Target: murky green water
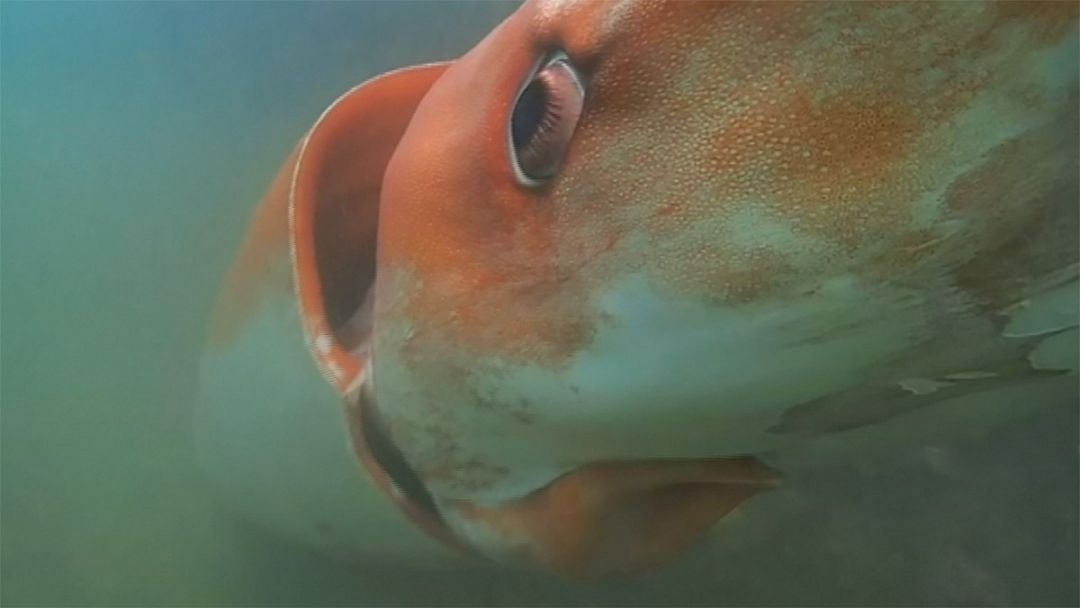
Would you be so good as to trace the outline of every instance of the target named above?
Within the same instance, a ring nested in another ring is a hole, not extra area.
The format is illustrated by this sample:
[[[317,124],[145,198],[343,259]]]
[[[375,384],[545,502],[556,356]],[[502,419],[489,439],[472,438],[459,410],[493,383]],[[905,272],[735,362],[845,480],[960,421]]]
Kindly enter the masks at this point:
[[[2,604],[7,605],[631,604],[1077,604],[1077,404],[1045,406],[997,433],[901,451],[887,459],[811,470],[744,516],[722,547],[700,550],[664,573],[633,583],[586,587],[526,575],[374,572],[323,559],[250,528],[219,511],[195,465],[190,426],[197,360],[212,297],[253,207],[288,150],[328,102],[356,82],[392,67],[454,56],[468,48],[515,6],[507,3],[4,3],[0,8],[2,179]]]

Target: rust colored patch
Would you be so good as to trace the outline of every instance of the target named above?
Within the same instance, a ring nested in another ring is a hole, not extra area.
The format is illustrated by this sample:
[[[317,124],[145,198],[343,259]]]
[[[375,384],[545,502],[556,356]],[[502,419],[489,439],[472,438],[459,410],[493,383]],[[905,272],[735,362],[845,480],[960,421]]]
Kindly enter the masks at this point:
[[[780,474],[751,457],[719,459],[592,463],[557,479],[553,483],[514,502],[488,507],[453,500],[448,506],[472,527],[492,539],[500,555],[509,556],[575,578],[586,579],[637,574],[660,566],[706,534],[715,522],[753,496],[776,486]]]
[[[459,348],[554,365],[564,362],[592,338],[592,321],[582,304],[589,288],[576,271],[576,261],[560,257],[555,228],[556,212],[541,190],[531,190],[515,184],[506,149],[509,101],[537,60],[531,48],[507,40],[527,41],[528,20],[511,20],[455,65],[421,105],[388,168],[383,197],[379,239],[380,282],[376,289],[378,318],[407,318],[416,326],[415,340],[432,342],[421,350],[427,351],[443,337]],[[481,60],[499,40],[500,70],[484,69]],[[397,293],[390,293],[389,281],[401,287]]]

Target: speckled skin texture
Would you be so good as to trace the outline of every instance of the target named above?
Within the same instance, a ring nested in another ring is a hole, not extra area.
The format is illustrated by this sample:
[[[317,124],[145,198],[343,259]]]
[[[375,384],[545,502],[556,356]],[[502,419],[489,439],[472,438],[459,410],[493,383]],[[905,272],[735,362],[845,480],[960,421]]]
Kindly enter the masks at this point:
[[[589,463],[612,460],[716,457],[763,454],[824,435],[875,424],[969,394],[1049,380],[1074,371],[1073,361],[1034,366],[1030,353],[1076,323],[1075,319],[1023,336],[1006,336],[1010,316],[1055,289],[1075,290],[1077,267],[1077,5],[1073,3],[952,3],[540,2],[528,3],[440,77],[421,102],[384,175],[380,205],[372,380],[380,418],[407,459],[462,532],[499,545],[498,534],[456,521],[453,505],[506,505]],[[562,49],[583,74],[585,107],[559,175],[540,189],[518,185],[509,161],[507,126],[515,95],[539,60]]]
[[[422,285],[407,291],[413,319],[432,325],[462,346],[523,361],[558,364],[585,347],[599,320],[590,315],[590,299],[618,274],[642,270],[663,289],[733,305],[792,295],[844,270],[884,280],[933,263],[955,273],[974,253],[1007,239],[1018,218],[1051,216],[1038,201],[1063,188],[1073,169],[1069,121],[1075,101],[1059,49],[1056,67],[1046,56],[1073,35],[1075,6],[1070,4],[966,3],[639,3],[620,9],[601,3],[531,3],[459,63],[428,97],[389,172],[381,253],[387,267],[415,273]],[[583,65],[588,82],[587,106],[562,174],[550,188],[530,193],[512,182],[503,133],[514,91],[540,52],[562,46]],[[1070,261],[1067,257],[1046,262],[1059,268]],[[409,145],[422,137],[423,150]]]

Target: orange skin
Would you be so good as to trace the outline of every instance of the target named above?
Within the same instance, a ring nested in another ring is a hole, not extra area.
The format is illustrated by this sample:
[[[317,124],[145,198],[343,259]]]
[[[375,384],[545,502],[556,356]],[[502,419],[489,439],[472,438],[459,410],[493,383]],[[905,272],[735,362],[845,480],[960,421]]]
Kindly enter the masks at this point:
[[[1066,2],[922,3],[574,1],[530,0],[467,54],[448,67],[397,74],[360,88],[313,129],[311,153],[289,162],[295,201],[277,184],[242,254],[217,326],[219,335],[234,335],[256,282],[245,279],[286,231],[280,210],[291,208],[294,279],[311,352],[345,400],[358,452],[385,490],[393,485],[361,431],[368,410],[432,495],[437,514],[388,489],[423,526],[492,556],[525,560],[576,577],[633,572],[665,562],[744,500],[775,483],[776,473],[749,456],[818,435],[874,424],[969,390],[949,388],[928,399],[896,386],[897,380],[980,370],[996,379],[977,388],[1038,380],[1047,375],[1024,361],[1037,342],[1003,335],[1010,310],[1077,277],[1077,80],[1073,69],[1079,4]],[[585,83],[584,108],[558,175],[539,188],[515,181],[507,130],[516,96],[538,62],[555,50],[565,51]],[[618,295],[631,278],[648,287],[645,321],[658,327],[655,348],[732,379],[714,392],[674,394],[697,381],[679,367],[627,370],[628,391],[589,373],[644,359],[603,349],[614,337],[638,335]],[[720,346],[682,348],[664,330],[687,306],[710,319],[699,331]],[[344,302],[357,308],[374,271],[373,333],[356,330],[329,311]],[[668,381],[668,393],[638,379],[651,373]]]
[[[597,302],[629,274],[644,275],[658,293],[735,310],[810,297],[833,276],[874,285],[905,278],[919,295],[923,326],[949,329],[894,348],[891,358],[927,364],[926,372],[1000,368],[1006,358],[983,321],[1076,261],[1076,89],[1046,90],[1023,77],[1037,55],[1059,45],[1076,31],[1077,4],[935,4],[683,2],[530,2],[448,70],[418,108],[385,174],[381,214],[376,295],[375,374],[393,385],[379,392],[380,408],[396,441],[435,492],[490,503],[523,458],[536,458],[527,446],[514,456],[476,448],[475,437],[506,433],[530,442],[530,424],[579,431],[591,442],[603,442],[603,431],[565,420],[506,379],[500,386],[507,398],[485,397],[505,369],[544,369],[557,378],[589,352],[599,331],[617,325]],[[560,174],[544,188],[523,188],[512,178],[505,128],[523,77],[553,47],[566,50],[588,82],[585,107]],[[532,538],[532,559],[564,572],[624,571],[642,556],[598,566],[604,547],[579,541],[569,552],[537,512],[506,529],[506,505],[481,528],[507,539]],[[835,390],[826,407],[777,421],[776,431],[817,432],[890,416],[889,399],[856,386]],[[790,247],[726,237],[727,224],[746,210],[774,219],[794,236]],[[991,142],[975,128],[956,127],[975,103],[1001,103],[999,120],[1018,124],[1016,134]],[[979,268],[985,254],[1012,240],[1018,263],[1003,272]],[[563,522],[596,521],[615,507],[581,507],[572,513],[553,504]],[[668,524],[654,538],[679,538],[691,519],[652,514]],[[565,470],[574,468],[575,456],[551,447]],[[589,452],[587,457],[627,458],[633,451]],[[740,448],[718,444],[714,456],[736,456]],[[644,552],[667,557],[683,544]],[[994,352],[987,360],[969,361],[971,352]],[[495,422],[499,409],[518,422]],[[617,442],[632,445],[634,435],[614,435]],[[944,196],[926,206],[932,191]]]
[[[404,315],[464,349],[555,366],[585,346],[598,320],[589,313],[589,298],[619,273],[635,267],[680,293],[732,303],[791,296],[841,264],[867,276],[893,276],[933,262],[959,273],[972,254],[972,241],[954,235],[949,239],[913,221],[918,193],[943,181],[942,173],[965,155],[964,142],[948,138],[949,123],[983,91],[1010,87],[1016,103],[1069,117],[1074,99],[1059,99],[1056,106],[1009,80],[1024,61],[1005,62],[1002,53],[1033,53],[1060,42],[1075,29],[1076,3],[914,4],[900,12],[869,3],[632,2],[529,3],[450,69],[421,105],[387,172],[379,254],[382,268],[416,275],[400,302],[386,303],[378,314]],[[534,192],[517,186],[507,162],[505,130],[514,91],[539,55],[553,47],[564,47],[589,76],[587,105],[560,177],[548,188]],[[1066,153],[1034,179],[1030,159],[1052,158],[1071,143],[1063,133],[1030,133],[1031,144],[995,151],[1014,171],[970,172],[955,184],[977,181],[979,189],[1023,189],[1011,202],[986,201],[973,210],[958,190],[944,212],[975,224],[965,230],[984,248],[1009,237],[1029,208],[1073,171]],[[806,259],[766,248],[736,249],[710,234],[682,236],[693,223],[728,212],[749,197],[790,223],[794,231],[830,243],[830,258]],[[623,239],[636,231],[650,242],[646,253],[619,249]],[[1027,29],[1016,50],[1003,48],[1015,28]],[[1034,272],[1057,270],[1072,252],[1065,253]],[[834,49],[823,39],[840,30],[846,46]],[[695,69],[699,82],[678,86]],[[1038,214],[1049,225],[1061,214]],[[617,27],[602,27],[617,12]],[[929,78],[930,64],[943,73]],[[971,287],[994,292],[994,284]],[[987,215],[986,205],[1003,207]]]

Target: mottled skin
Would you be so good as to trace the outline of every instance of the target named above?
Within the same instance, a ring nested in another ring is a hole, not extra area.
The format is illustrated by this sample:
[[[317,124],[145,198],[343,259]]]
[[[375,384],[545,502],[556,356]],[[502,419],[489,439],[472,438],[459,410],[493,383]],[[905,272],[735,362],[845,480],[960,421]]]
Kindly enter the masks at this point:
[[[536,2],[528,4],[446,72],[421,103],[386,172],[380,226],[374,370],[380,412],[396,442],[435,495],[446,501],[503,505],[588,462],[613,459],[725,456],[762,451],[800,435],[871,423],[924,404],[897,382],[969,371],[1025,376],[1030,368],[1013,369],[1034,346],[1001,337],[1006,308],[1076,277],[1076,3],[956,3]],[[520,188],[510,170],[505,130],[514,92],[539,56],[561,47],[586,73],[587,102],[561,173],[547,188]],[[630,314],[620,297],[629,281],[652,301]],[[684,309],[700,319],[689,332],[677,322]],[[663,362],[626,351],[663,349]]]
[[[1074,169],[1074,86],[1067,62],[1045,66],[1046,54],[1074,36],[1076,5],[1069,3],[662,3],[532,2],[455,65],[424,100],[387,174],[380,254],[385,269],[379,285],[392,285],[399,273],[414,273],[399,300],[380,308],[390,318],[405,316],[456,343],[455,348],[554,368],[586,347],[598,323],[589,302],[620,274],[643,271],[661,289],[732,306],[791,296],[842,272],[883,281],[932,265],[978,301],[978,290],[997,291],[961,274],[976,254],[1007,240],[1019,220],[1036,217],[1056,226],[1076,215],[1067,195]],[[513,183],[504,132],[513,92],[540,53],[562,46],[588,72],[588,103],[561,177],[548,189],[530,192]],[[1046,275],[1076,260],[1060,237],[1044,247],[1059,255],[1027,273]]]
[[[883,423],[973,394],[1051,382],[1075,371],[1075,362],[1063,353],[1076,344],[1078,4],[1069,2],[699,2],[538,0],[527,4],[449,68],[387,78],[344,127],[315,126],[332,137],[358,121],[375,124],[380,98],[410,98],[419,105],[386,102],[396,130],[325,156],[344,175],[351,161],[362,168],[353,180],[299,169],[291,202],[295,280],[312,353],[345,399],[358,452],[384,488],[438,534],[493,556],[520,559],[576,576],[636,571],[662,562],[776,477],[755,458],[844,431]],[[541,188],[522,187],[513,177],[507,131],[514,100],[537,63],[558,49],[583,73],[584,109],[559,173]],[[361,428],[376,422],[427,490],[437,511],[426,516],[381,471]],[[354,301],[370,283],[370,264],[372,222],[377,222],[373,333],[352,331],[323,299]],[[342,222],[319,219],[322,183],[328,185]]]

